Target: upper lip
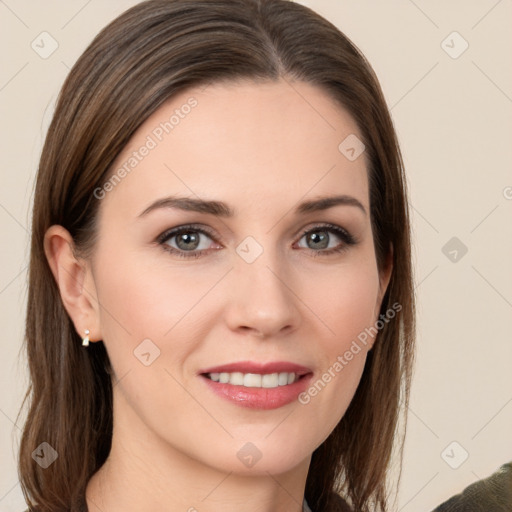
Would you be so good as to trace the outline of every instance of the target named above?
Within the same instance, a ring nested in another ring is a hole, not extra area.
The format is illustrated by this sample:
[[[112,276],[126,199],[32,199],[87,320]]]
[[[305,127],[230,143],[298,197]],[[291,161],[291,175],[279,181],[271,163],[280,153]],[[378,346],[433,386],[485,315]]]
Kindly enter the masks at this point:
[[[283,361],[279,361],[264,363],[249,361],[240,361],[208,368],[199,371],[200,374],[213,373],[231,373],[235,372],[259,374],[266,374],[286,372],[301,375],[311,373],[311,369],[304,366],[289,362]]]

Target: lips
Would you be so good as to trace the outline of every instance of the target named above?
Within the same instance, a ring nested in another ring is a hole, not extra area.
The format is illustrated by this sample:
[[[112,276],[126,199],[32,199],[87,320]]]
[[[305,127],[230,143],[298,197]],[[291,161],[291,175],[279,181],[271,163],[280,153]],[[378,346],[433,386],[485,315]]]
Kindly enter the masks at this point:
[[[280,361],[265,363],[261,363],[250,361],[241,361],[199,370],[198,374],[223,373],[231,373],[238,372],[246,374],[248,373],[257,374],[288,373],[295,373],[299,376],[301,376],[312,372],[312,370],[304,366],[289,362]]]
[[[304,366],[288,362],[277,362],[261,363],[245,361],[202,369],[199,373],[201,379],[214,394],[238,406],[254,409],[266,410],[279,408],[297,400],[298,395],[306,389],[313,376],[313,371]],[[283,382],[285,376],[288,382]]]

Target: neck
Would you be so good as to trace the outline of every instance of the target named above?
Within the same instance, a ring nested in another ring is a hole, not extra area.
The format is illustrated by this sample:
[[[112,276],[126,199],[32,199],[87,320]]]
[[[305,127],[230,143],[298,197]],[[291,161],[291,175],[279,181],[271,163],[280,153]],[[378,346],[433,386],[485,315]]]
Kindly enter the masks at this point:
[[[172,445],[154,432],[129,408],[123,398],[114,392],[114,426],[111,450],[106,462],[93,476],[87,485],[86,500],[89,512],[155,512],[162,511],[205,512],[273,512],[278,511],[301,512],[310,457],[288,471],[273,475],[270,471],[246,474],[222,468],[222,461],[217,465],[208,464]]]

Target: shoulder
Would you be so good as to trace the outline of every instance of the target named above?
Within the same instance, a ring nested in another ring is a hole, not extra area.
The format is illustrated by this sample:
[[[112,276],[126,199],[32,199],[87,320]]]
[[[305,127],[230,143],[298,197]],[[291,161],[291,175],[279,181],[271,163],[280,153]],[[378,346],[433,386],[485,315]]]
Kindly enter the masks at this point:
[[[454,496],[433,510],[432,512],[510,512],[512,509],[512,461],[500,467],[499,470],[488,477],[480,480],[466,487],[461,493]]]

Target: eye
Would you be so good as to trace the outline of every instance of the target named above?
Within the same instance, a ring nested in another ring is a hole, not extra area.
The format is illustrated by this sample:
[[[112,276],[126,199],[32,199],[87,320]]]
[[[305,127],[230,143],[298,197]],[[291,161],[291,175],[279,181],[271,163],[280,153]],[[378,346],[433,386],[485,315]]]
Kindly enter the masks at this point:
[[[184,258],[197,258],[203,255],[208,249],[208,243],[205,243],[204,238],[213,239],[213,235],[204,228],[200,228],[193,225],[186,225],[166,231],[158,237],[158,241],[166,251],[170,252]]]
[[[328,255],[334,253],[339,253],[346,250],[357,243],[356,239],[347,231],[339,226],[331,224],[322,224],[303,232],[302,236],[299,242],[304,238],[306,239],[306,247],[312,250],[314,256],[323,255]],[[336,239],[341,240],[341,243],[333,246],[329,244],[334,240]],[[333,238],[329,233],[334,234]]]
[[[157,240],[164,250],[183,258],[197,258],[201,257],[211,249],[211,243],[208,243],[206,239],[215,241],[214,235],[208,229],[194,225],[185,225],[168,230],[160,235]],[[356,244],[357,240],[347,231],[339,226],[332,224],[321,224],[303,232],[299,242],[299,247],[305,247],[300,245],[300,241],[305,238],[307,246],[304,248],[309,249],[313,257],[321,255],[328,255],[348,250],[349,247]],[[330,243],[338,238],[338,244],[333,246]],[[218,250],[222,246],[213,248]]]

